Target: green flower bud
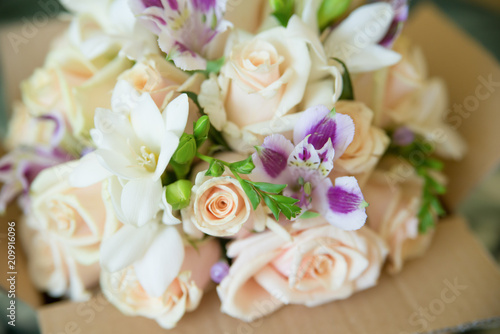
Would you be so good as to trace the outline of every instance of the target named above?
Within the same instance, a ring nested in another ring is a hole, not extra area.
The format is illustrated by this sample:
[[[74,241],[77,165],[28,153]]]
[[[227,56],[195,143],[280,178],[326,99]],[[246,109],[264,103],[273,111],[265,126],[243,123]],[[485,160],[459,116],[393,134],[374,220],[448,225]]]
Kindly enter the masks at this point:
[[[279,21],[282,26],[286,27],[288,23],[289,20],[294,13],[294,0],[270,0],[270,5],[273,10],[273,16]]]
[[[204,115],[194,124],[193,132],[197,147],[199,147],[205,142],[208,137],[208,135],[210,128],[210,122],[208,116]]]
[[[197,151],[196,141],[193,135],[189,135],[185,133],[181,137],[177,149],[172,157],[172,161],[178,164],[189,164],[195,156]]]
[[[167,186],[165,194],[167,201],[172,207],[173,210],[179,210],[188,206],[190,202],[191,191],[192,185],[191,181],[187,180],[179,180]]]
[[[211,161],[209,168],[205,174],[207,176],[219,177],[223,174],[225,170],[225,166],[219,161],[215,159]]]
[[[276,12],[290,12],[290,10],[293,14],[294,4],[294,0],[270,0],[270,4],[272,9]]]
[[[336,19],[343,15],[348,8],[351,0],[323,0],[323,1],[318,11],[318,24],[321,30],[325,28]]]

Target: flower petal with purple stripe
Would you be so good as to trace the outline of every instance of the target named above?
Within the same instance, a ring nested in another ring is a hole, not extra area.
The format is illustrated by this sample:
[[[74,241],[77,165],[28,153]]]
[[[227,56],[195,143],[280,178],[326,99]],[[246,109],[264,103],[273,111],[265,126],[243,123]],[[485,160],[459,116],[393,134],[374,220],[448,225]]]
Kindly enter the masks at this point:
[[[340,157],[348,146],[352,141],[354,136],[354,124],[352,120],[348,115],[338,114],[330,110],[323,104],[307,109],[297,123],[294,130],[294,142],[297,143],[304,139],[305,137],[310,136],[309,143],[313,145],[316,150],[322,149],[327,142],[331,140],[335,153],[335,158]]]
[[[62,153],[58,148],[26,147],[21,147],[10,152],[0,159],[0,181],[4,183],[0,192],[0,212],[3,212],[9,202],[21,193],[27,194],[31,184],[35,178],[42,170],[67,161],[71,159],[71,156]]]
[[[163,8],[163,5],[161,0],[141,0],[144,7],[147,8],[152,7],[156,7]],[[172,7],[171,3],[174,2],[174,6],[177,2],[176,0],[170,0],[168,1],[171,7]]]
[[[272,179],[278,178],[283,171],[287,168],[288,159],[294,148],[292,143],[282,135],[276,134],[265,138],[262,146],[257,148],[257,152],[253,154],[252,158],[256,168],[256,172],[264,171],[267,176]]]
[[[223,32],[233,25],[222,18],[226,9],[226,0],[161,0],[161,8],[156,0],[130,0],[130,6],[133,12],[148,29],[158,36],[159,47],[174,61],[175,65],[184,70],[204,70],[206,66],[206,58],[210,44],[219,33]]]
[[[205,13],[214,8],[215,8],[217,0],[193,0],[193,4],[195,9],[199,10]]]
[[[365,224],[367,216],[365,209],[367,205],[355,177],[340,177],[335,180],[334,186],[329,179],[325,179],[325,181],[318,185],[314,192],[314,206],[317,211],[322,214],[329,223],[344,230],[356,230],[360,228]]]
[[[311,137],[307,137],[298,144],[290,155],[288,159],[288,165],[292,167],[297,167],[309,170],[317,171],[321,163],[321,160],[319,156],[317,151],[312,144],[309,143],[309,138]]]
[[[64,136],[66,130],[66,126],[63,118],[60,114],[54,113],[52,114],[46,114],[38,117],[39,120],[44,121],[44,120],[53,121],[55,124],[54,132],[50,141],[51,146],[54,147],[58,146]]]

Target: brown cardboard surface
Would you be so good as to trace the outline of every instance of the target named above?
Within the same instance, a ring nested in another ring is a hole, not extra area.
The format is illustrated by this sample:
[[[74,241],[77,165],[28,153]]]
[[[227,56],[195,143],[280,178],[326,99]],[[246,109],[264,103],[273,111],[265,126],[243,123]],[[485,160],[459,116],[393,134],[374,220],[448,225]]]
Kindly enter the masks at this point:
[[[410,36],[413,41],[423,49],[427,61],[430,74],[444,79],[448,86],[450,106],[450,113],[447,119],[464,137],[469,147],[466,157],[460,161],[451,161],[446,163],[445,173],[450,179],[447,194],[443,197],[449,209],[455,209],[475,185],[493,170],[500,163],[500,150],[498,146],[500,139],[500,132],[498,128],[500,124],[500,68],[494,57],[485,50],[469,36],[457,27],[443,14],[432,5],[426,4],[416,8],[410,23],[405,29],[404,33]],[[496,84],[485,87],[484,83],[490,80]],[[461,112],[458,108],[461,104],[463,107]]]
[[[453,328],[462,329],[476,324],[495,320],[500,321],[500,272],[483,248],[473,237],[462,219],[454,216],[439,224],[435,238],[428,253],[422,258],[408,262],[402,272],[393,277],[383,273],[379,286],[356,294],[350,298],[311,309],[299,306],[288,306],[269,316],[256,322],[248,324],[220,313],[220,303],[214,290],[208,293],[197,310],[186,315],[171,333],[332,333],[405,333],[443,331]],[[417,9],[407,31],[423,48],[430,63],[431,74],[442,76],[450,85],[451,102],[462,103],[467,96],[475,93],[479,75],[487,76],[491,73],[494,79],[500,81],[499,69],[493,59],[472,40],[462,33],[432,7],[425,6]],[[162,333],[166,332],[153,321],[140,317],[125,317],[102,297],[97,296],[87,303],[60,302],[38,308],[40,325],[43,333]],[[478,181],[498,160],[500,152],[496,152],[495,146],[500,135],[495,128],[500,123],[495,104],[500,105],[498,90],[494,91],[491,97],[481,102],[480,107],[464,120],[459,128],[469,142],[470,148],[469,155],[464,162],[454,163],[447,169],[451,179],[450,190],[446,199],[452,209]],[[36,306],[41,301],[29,280],[26,270],[21,271],[25,263],[21,253],[18,257],[18,273],[17,290],[18,296]],[[33,69],[29,66],[29,70],[23,69],[23,74],[8,75],[10,92],[17,91],[17,78],[27,77]],[[17,64],[21,57],[7,51],[8,56],[3,59],[3,64]],[[1,217],[2,223],[11,219],[18,222],[17,213],[11,211],[12,216]],[[61,30],[56,24],[47,26],[53,33]],[[3,237],[0,241],[1,253],[5,252]],[[6,264],[0,262],[3,273]],[[23,57],[32,57],[28,52]],[[449,286],[458,285],[455,289]]]
[[[205,295],[199,308],[194,313],[188,313],[171,333],[286,333],[325,333],[380,334],[430,332],[445,329],[462,329],[475,324],[500,320],[500,272],[493,261],[471,234],[462,218],[454,216],[440,223],[433,243],[425,257],[409,262],[401,273],[395,276],[383,275],[376,287],[356,294],[345,300],[335,302],[311,309],[303,306],[288,306],[267,317],[252,323],[245,323],[220,313],[220,303],[214,290]],[[69,328],[76,333],[81,329],[81,333],[135,333],[142,332],[155,333],[165,333],[154,321],[138,317],[128,317],[120,313],[101,296],[83,304],[64,302],[40,308],[39,319],[43,333],[63,332]]]
[[[19,218],[21,215],[21,211],[16,205],[11,205],[8,209],[5,215],[1,217],[0,226],[0,256],[1,283],[0,286],[8,291],[7,278],[11,276],[8,272],[13,272],[13,270],[8,269],[8,260],[7,256],[8,244],[7,236],[8,230],[8,222],[15,222],[16,224],[15,261],[16,291],[16,296],[35,308],[42,305],[42,296],[31,283],[28,272],[26,258],[21,246],[21,241],[19,237]],[[3,155],[3,151],[0,149],[0,154]]]

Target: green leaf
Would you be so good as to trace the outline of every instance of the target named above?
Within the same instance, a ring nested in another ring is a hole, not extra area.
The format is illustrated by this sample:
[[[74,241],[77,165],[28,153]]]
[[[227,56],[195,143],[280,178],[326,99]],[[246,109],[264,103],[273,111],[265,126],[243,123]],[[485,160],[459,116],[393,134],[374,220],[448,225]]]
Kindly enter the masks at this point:
[[[292,218],[294,218],[298,216],[302,211],[302,210],[299,206],[295,205],[291,205],[290,207],[292,211]]]
[[[264,201],[273,214],[276,220],[279,220],[279,213],[280,211],[276,203],[268,196],[264,195],[263,197]]]
[[[282,191],[287,187],[287,184],[276,184],[264,182],[253,182],[254,186],[258,189],[265,192],[272,194],[278,194]]]
[[[224,64],[225,61],[225,57],[223,56],[220,58],[215,60],[211,60],[207,61],[207,67],[205,73],[207,75],[211,73],[219,73],[221,69],[221,68]],[[216,22],[217,22],[217,20],[213,21]]]
[[[256,190],[253,187],[248,181],[241,179],[240,180],[240,184],[245,193],[249,199],[251,203],[254,210],[257,208],[260,203],[260,197]]]
[[[190,200],[192,185],[191,181],[187,180],[179,180],[171,184],[166,187],[165,195],[168,203],[171,205],[173,210],[179,210],[188,206],[190,202]]]
[[[446,190],[445,186],[444,186],[438,182],[433,178],[432,177],[427,175],[426,177],[425,177],[428,184],[437,194],[443,194],[447,191]]]
[[[209,119],[207,115],[204,115],[198,119],[194,124],[193,129],[193,134],[198,148],[208,139],[208,135],[210,128],[210,123]]]
[[[437,159],[430,158],[425,161],[425,165],[429,168],[440,171],[441,170],[442,170],[444,166],[443,162]]]
[[[319,216],[320,216],[320,214],[316,212],[312,211],[307,211],[303,213],[300,217],[300,219],[306,219],[315,218]]]
[[[280,210],[289,221],[292,217],[293,213],[291,208],[289,205],[282,203],[277,203],[278,207]]]
[[[442,216],[446,214],[446,212],[443,207],[439,199],[438,198],[433,196],[433,197],[430,198],[430,205],[434,210],[438,216]]]
[[[206,176],[219,177],[223,174],[225,170],[225,166],[218,160],[217,159],[213,159],[210,163],[209,167],[206,173],[205,174]]]
[[[431,213],[428,206],[423,206],[425,207],[422,207],[418,215],[419,219],[419,232],[422,233],[426,233],[429,229],[434,227],[435,223],[434,218]]]
[[[339,98],[339,100],[354,100],[354,93],[353,89],[350,75],[346,65],[341,60],[337,58],[332,58],[341,64],[344,69],[344,73],[342,74],[343,84],[343,89],[341,94]]]
[[[292,197],[289,197],[281,195],[269,195],[269,197],[270,197],[277,202],[291,205],[296,203],[300,201],[299,200]]]
[[[253,164],[252,156],[250,156],[246,159],[241,161],[235,162],[230,165],[230,169],[240,174],[250,174],[253,170],[255,167],[254,162]]]

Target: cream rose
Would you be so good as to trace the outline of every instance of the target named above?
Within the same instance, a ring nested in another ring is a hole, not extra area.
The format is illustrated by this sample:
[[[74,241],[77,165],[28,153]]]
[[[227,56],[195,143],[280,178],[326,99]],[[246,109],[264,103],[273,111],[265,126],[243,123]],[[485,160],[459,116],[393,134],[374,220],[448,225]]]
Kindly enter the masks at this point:
[[[227,276],[222,281],[217,290],[222,303],[221,311],[244,321],[252,321],[274,311],[285,304],[302,304],[311,307],[335,300],[349,297],[352,293],[374,286],[377,282],[387,251],[384,242],[373,232],[366,227],[356,231],[343,231],[329,224],[325,224],[292,233],[293,241],[286,241],[273,232],[261,233],[248,238],[239,240],[229,246],[228,257],[236,257]]]
[[[66,122],[70,133],[84,145],[89,145],[89,131],[94,125],[94,112],[97,107],[110,108],[110,93],[115,85],[118,75],[131,66],[132,62],[125,58],[112,55],[92,61],[86,58],[76,49],[63,43],[48,54],[44,67],[37,69],[32,76],[21,84],[22,98],[28,109],[33,116],[40,116],[55,112],[61,114]]]
[[[88,289],[94,287],[99,281],[99,248],[102,240],[113,233],[118,225],[110,199],[105,191],[106,185],[99,183],[86,188],[73,188],[69,185],[68,178],[69,174],[74,167],[74,161],[43,170],[35,179],[30,190],[30,206],[26,217],[25,244],[28,256],[28,263],[32,279],[39,288],[46,291],[54,297],[68,296],[73,300],[84,300],[89,297]]]
[[[341,175],[356,175],[358,178],[358,182],[363,182],[378,162],[388,146],[390,139],[382,129],[372,125],[373,117],[373,112],[362,103],[354,101],[338,101],[335,105],[335,109],[338,113],[350,116],[354,123],[355,129],[355,133],[352,141],[340,158],[335,161],[334,169],[332,175],[332,179]]]
[[[55,123],[51,121],[38,119],[30,115],[26,106],[20,102],[14,103],[13,112],[9,121],[7,134],[4,143],[5,147],[9,150],[13,150],[17,147],[25,145],[30,146],[36,145],[49,146],[51,142],[51,139],[55,129]]]
[[[386,69],[377,72],[355,76],[354,81],[354,89],[357,99],[364,102],[375,111],[375,124],[384,128],[394,128],[404,125],[417,134],[434,144],[438,155],[447,158],[460,159],[465,154],[466,148],[465,142],[453,128],[445,122],[448,109],[448,98],[445,84],[440,79],[428,77],[425,59],[420,49],[414,45],[404,36],[400,36],[394,46],[394,50],[402,55],[402,59],[396,64]]]
[[[367,210],[368,217],[367,224],[386,241],[389,247],[389,264],[388,268],[391,273],[396,273],[401,270],[405,261],[422,255],[427,249],[432,239],[433,231],[420,235],[418,229],[419,221],[417,216],[422,203],[423,180],[414,173],[409,173],[412,167],[402,163],[391,163],[387,169],[377,169],[372,174],[363,190],[366,199],[370,204]]]
[[[289,135],[299,117],[297,113],[317,104],[323,104],[331,108],[340,95],[342,85],[340,72],[336,64],[332,64],[326,55],[317,31],[312,30],[295,14],[289,21],[287,28],[279,27],[270,28],[253,36],[241,31],[234,31],[227,42],[225,54],[226,60],[218,76],[213,75],[202,84],[199,101],[216,129],[221,131],[234,151],[245,153],[252,153],[255,145],[261,144],[265,136],[276,133],[282,133]]]
[[[186,312],[193,311],[198,306],[203,294],[203,290],[210,281],[210,268],[220,258],[220,247],[217,241],[210,240],[202,243],[197,250],[190,246],[185,246],[185,253],[184,262],[180,273],[168,287],[163,295],[155,298],[147,294],[137,279],[133,266],[129,266],[122,270],[114,273],[103,271],[101,275],[101,288],[106,298],[122,312],[127,315],[139,315],[156,320],[161,327],[168,329],[173,328]]]
[[[311,68],[311,59],[306,42],[300,38],[295,38],[290,31],[282,27],[277,27],[252,36],[240,31],[234,32],[230,38],[226,47],[226,62],[217,78],[214,74],[202,85],[199,101],[209,116],[214,127],[222,131],[231,146],[238,151],[247,152],[260,141],[259,136],[268,132],[279,131],[286,128],[291,128],[291,124],[280,124],[270,122],[288,114],[295,112],[304,95]]]
[[[230,176],[213,177],[205,176],[205,171],[197,173],[195,183],[192,189],[190,205],[181,211],[184,229],[187,234],[199,238],[203,236],[202,232],[209,235],[220,237],[235,235],[249,219],[253,210],[250,201],[236,179]]]

